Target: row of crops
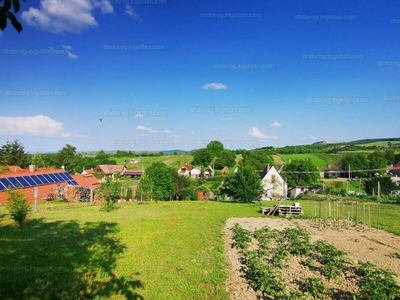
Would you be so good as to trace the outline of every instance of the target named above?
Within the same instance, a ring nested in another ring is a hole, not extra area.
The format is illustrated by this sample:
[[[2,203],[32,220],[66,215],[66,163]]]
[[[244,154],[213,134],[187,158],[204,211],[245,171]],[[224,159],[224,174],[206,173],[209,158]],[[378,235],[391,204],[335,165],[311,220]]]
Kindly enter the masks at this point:
[[[302,227],[288,228],[281,231],[267,227],[252,231],[242,228],[238,223],[232,228],[234,239],[233,246],[237,248],[242,257],[243,268],[245,275],[253,289],[261,294],[264,299],[372,299],[393,300],[400,299],[400,289],[394,278],[395,274],[388,270],[381,269],[372,264],[360,261],[356,264],[348,258],[346,253],[337,249],[332,245],[322,240],[311,242],[310,234]],[[289,270],[292,264],[298,264],[296,270],[303,270],[299,275],[291,278]]]

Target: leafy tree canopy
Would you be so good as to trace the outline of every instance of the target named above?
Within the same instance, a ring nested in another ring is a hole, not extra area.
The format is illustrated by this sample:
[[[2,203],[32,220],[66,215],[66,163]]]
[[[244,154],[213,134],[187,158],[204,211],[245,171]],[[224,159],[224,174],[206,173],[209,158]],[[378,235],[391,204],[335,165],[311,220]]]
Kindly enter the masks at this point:
[[[307,160],[292,160],[290,164],[285,165],[285,169],[283,173],[282,173],[287,182],[289,187],[302,186],[308,186],[317,184],[320,176],[316,167],[312,164],[310,160],[306,159]]]
[[[258,196],[262,189],[260,175],[250,166],[242,163],[239,167],[237,172],[229,174],[226,178],[223,184],[222,192],[234,197],[236,199],[238,199],[244,202],[250,202],[254,200]]]
[[[193,165],[206,166],[210,165],[213,159],[212,154],[210,150],[205,148],[201,148],[201,149],[196,150],[195,154],[194,152],[192,163]]]
[[[174,193],[174,189],[171,171],[165,163],[161,162],[156,162],[146,169],[146,173],[151,183],[152,188],[151,195],[153,199],[158,200],[170,200]]]
[[[22,168],[27,168],[30,162],[29,155],[25,151],[24,146],[17,140],[12,141],[14,142],[6,141],[6,143],[0,147],[0,165],[16,165],[21,167]]]

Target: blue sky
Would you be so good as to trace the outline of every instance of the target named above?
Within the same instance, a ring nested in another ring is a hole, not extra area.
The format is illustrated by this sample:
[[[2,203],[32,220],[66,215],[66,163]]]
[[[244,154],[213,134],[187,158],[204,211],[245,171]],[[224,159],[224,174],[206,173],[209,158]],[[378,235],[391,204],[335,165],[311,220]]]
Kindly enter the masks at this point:
[[[399,137],[399,127],[396,112],[400,107],[400,42],[400,10],[394,1],[360,1],[290,0],[276,1],[254,0],[204,1],[170,0],[30,0],[21,4],[21,10],[17,15],[24,29],[19,35],[10,24],[0,35],[2,71],[0,75],[0,144],[17,138],[29,152],[57,151],[67,144],[74,145],[79,151],[98,150],[125,150],[142,151],[177,149],[188,150],[204,147],[209,141],[219,140],[229,149],[308,144],[323,140],[346,141],[366,138]]]

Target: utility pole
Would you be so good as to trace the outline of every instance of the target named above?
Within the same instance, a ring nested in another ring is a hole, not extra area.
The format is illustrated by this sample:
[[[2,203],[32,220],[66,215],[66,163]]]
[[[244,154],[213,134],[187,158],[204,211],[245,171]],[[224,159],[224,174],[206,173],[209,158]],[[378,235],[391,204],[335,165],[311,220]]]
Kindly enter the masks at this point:
[[[349,165],[349,182],[351,178],[351,172],[350,163]]]

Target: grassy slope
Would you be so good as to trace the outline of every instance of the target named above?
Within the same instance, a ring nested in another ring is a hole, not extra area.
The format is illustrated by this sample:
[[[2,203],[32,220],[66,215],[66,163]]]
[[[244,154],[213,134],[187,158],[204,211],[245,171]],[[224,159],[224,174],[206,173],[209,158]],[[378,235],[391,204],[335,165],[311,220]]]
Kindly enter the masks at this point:
[[[308,159],[317,167],[321,169],[325,169],[327,166],[329,162],[324,160],[316,155],[312,154],[283,154],[282,156],[288,164],[289,160],[295,160]]]

